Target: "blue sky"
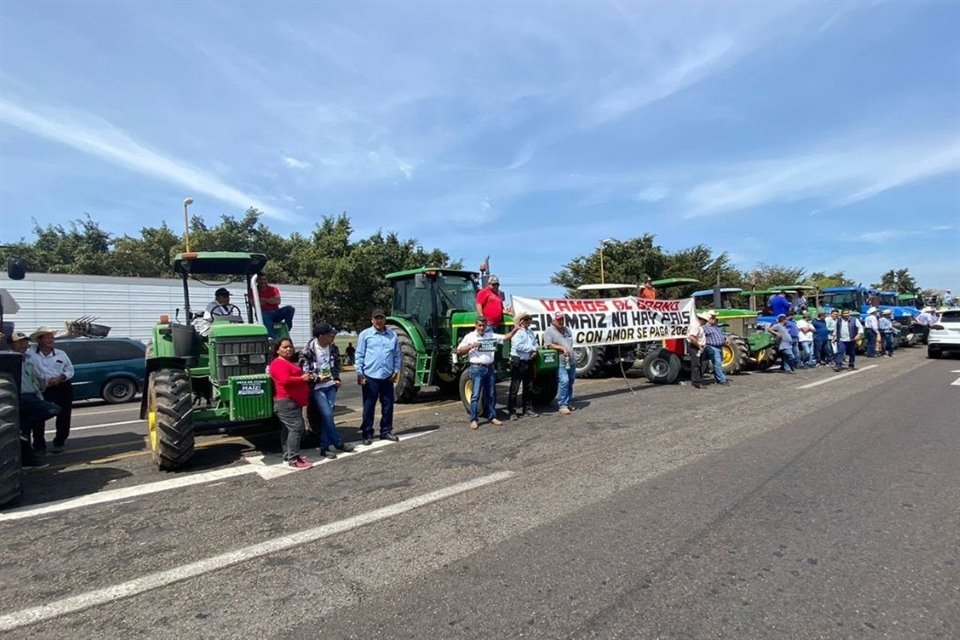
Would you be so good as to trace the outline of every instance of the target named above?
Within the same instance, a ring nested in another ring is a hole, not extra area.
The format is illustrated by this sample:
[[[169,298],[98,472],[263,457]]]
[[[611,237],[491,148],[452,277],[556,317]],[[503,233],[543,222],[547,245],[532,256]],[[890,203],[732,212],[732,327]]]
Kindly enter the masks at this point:
[[[573,257],[590,252],[601,240],[653,233],[668,250],[703,243],[728,252],[742,269],[764,262],[846,273],[857,280],[873,282],[889,267],[909,267],[922,286],[960,290],[960,4],[953,2],[686,3],[618,2],[519,3],[281,2],[262,3],[24,2],[5,0],[0,12],[0,243],[31,237],[32,217],[42,225],[67,222],[88,213],[110,232],[135,234],[144,225],[182,226],[182,199],[194,196],[192,212],[212,221],[256,205],[276,232],[310,231],[318,218],[346,210],[360,238],[381,228],[444,250],[474,269],[487,253],[508,294],[555,294],[548,277]]]

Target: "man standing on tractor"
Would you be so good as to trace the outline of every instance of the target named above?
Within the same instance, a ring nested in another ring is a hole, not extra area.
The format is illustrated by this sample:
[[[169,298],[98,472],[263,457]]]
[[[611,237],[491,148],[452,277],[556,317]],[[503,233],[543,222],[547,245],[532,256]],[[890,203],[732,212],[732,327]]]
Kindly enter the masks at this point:
[[[379,400],[381,408],[380,440],[400,441],[393,432],[394,385],[400,375],[402,360],[400,347],[396,333],[387,327],[384,309],[373,309],[371,321],[372,326],[364,330],[358,335],[355,367],[358,383],[361,387],[363,407],[361,429],[363,445],[371,445],[373,436],[373,422],[376,405]]]
[[[770,303],[771,312],[773,316],[786,315],[790,313],[791,304],[783,291],[777,293],[771,298]]]
[[[519,329],[519,323],[507,334],[497,334],[491,329],[487,320],[483,315],[478,315],[475,322],[475,329],[464,336],[457,348],[457,355],[467,354],[470,364],[470,376],[473,388],[470,403],[470,428],[475,431],[478,427],[479,400],[483,399],[486,417],[495,427],[503,424],[496,416],[494,385],[496,381],[494,362],[497,346],[515,335]]]
[[[650,300],[655,300],[657,296],[657,289],[653,286],[652,279],[648,276],[647,276],[644,284],[640,288],[638,294],[641,299]]]
[[[270,337],[276,337],[274,326],[275,322],[282,322],[287,326],[288,334],[292,329],[292,323],[295,313],[295,308],[288,305],[281,307],[281,297],[279,289],[270,285],[267,274],[263,273],[258,276],[257,287],[263,316],[262,320]]]
[[[476,300],[476,309],[477,315],[485,317],[492,328],[497,328],[503,326],[504,307],[499,278],[495,275],[490,275],[487,282],[487,286],[483,288],[477,293]]]

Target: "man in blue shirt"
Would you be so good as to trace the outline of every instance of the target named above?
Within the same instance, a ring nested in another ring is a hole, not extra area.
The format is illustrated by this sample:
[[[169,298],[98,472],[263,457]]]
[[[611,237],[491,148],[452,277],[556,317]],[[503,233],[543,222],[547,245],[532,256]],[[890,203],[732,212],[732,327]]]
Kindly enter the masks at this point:
[[[511,341],[510,358],[510,366],[511,380],[509,390],[507,409],[510,420],[516,420],[521,416],[517,408],[518,392],[522,386],[522,415],[530,417],[539,417],[540,414],[535,412],[532,407],[532,399],[530,391],[534,368],[534,361],[538,354],[539,343],[535,333],[530,329],[531,321],[531,314],[523,313],[516,317],[515,323],[518,328]]]
[[[825,317],[825,313],[821,311],[812,322],[814,333],[814,357],[818,366],[825,366],[834,359],[829,342],[829,331]]]
[[[380,440],[400,441],[398,437],[392,434],[393,426],[394,386],[400,375],[402,359],[397,335],[385,325],[385,311],[378,308],[372,312],[372,326],[364,330],[358,335],[355,366],[359,385],[361,385],[363,407],[361,429],[363,444],[370,445],[373,437],[373,421],[377,400],[381,404]]]
[[[786,297],[784,292],[777,293],[771,300],[770,304],[772,315],[776,316],[789,314],[791,305],[790,301]]]

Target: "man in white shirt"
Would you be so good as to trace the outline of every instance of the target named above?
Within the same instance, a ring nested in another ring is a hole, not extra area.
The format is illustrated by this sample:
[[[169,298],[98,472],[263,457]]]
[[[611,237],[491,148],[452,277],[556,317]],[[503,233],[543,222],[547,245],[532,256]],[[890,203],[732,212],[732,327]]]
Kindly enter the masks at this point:
[[[237,318],[233,321],[242,321],[242,315],[240,309],[236,306],[230,303],[230,292],[225,288],[221,287],[215,291],[215,301],[208,304],[204,314],[204,319],[211,322],[219,318]]]
[[[813,347],[814,343],[814,329],[810,319],[810,312],[804,312],[802,318],[796,322],[798,330],[798,339],[801,357],[801,363],[812,369],[816,364],[816,360]]]
[[[867,316],[864,321],[864,336],[866,343],[866,352],[865,357],[872,358],[876,357],[876,345],[879,332],[879,327],[878,308],[871,306],[867,312]]]
[[[42,383],[44,399],[56,405],[61,410],[56,419],[56,432],[53,443],[52,453],[61,453],[69,436],[73,398],[72,378],[74,377],[74,368],[67,354],[61,350],[55,349],[55,331],[45,326],[41,326],[29,337],[36,345],[28,349],[27,356],[30,360],[36,376]],[[34,449],[42,454],[46,451],[46,443],[42,430],[39,436],[34,432]]]
[[[487,319],[482,315],[478,314],[475,324],[475,329],[464,336],[457,348],[457,355],[467,354],[470,363],[469,374],[472,384],[472,391],[470,405],[470,428],[474,430],[478,429],[478,405],[482,396],[484,403],[485,416],[495,427],[503,424],[496,416],[494,386],[496,381],[494,367],[494,363],[497,347],[506,340],[512,338],[518,329],[517,325],[506,335],[494,333],[488,326]]]
[[[532,400],[530,392],[530,386],[533,378],[534,362],[538,354],[539,343],[535,333],[530,329],[531,315],[527,313],[521,313],[515,320],[517,330],[511,342],[510,361],[511,382],[509,391],[507,409],[510,420],[518,420],[521,412],[517,409],[518,392],[522,386],[522,415],[530,417],[540,417],[532,408]]]

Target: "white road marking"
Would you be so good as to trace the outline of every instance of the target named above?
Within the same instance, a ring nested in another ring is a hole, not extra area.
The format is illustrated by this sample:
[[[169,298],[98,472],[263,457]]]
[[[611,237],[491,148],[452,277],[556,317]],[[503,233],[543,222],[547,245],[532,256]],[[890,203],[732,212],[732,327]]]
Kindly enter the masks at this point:
[[[257,472],[255,468],[246,466],[239,466],[193,474],[187,476],[87,495],[63,500],[11,509],[0,514],[0,522],[23,519],[82,507],[128,499],[160,492]]]
[[[829,383],[837,380],[864,372],[878,367],[879,365],[874,364],[858,369],[844,373],[835,375],[830,375],[822,380],[797,387],[797,389],[806,389]]]
[[[93,407],[80,407],[74,406],[74,415],[87,416],[102,414],[125,412],[139,412],[139,402],[123,408],[107,409],[99,410]],[[81,413],[86,408],[94,409],[93,410]]]
[[[960,378],[958,378],[958,379],[951,383],[951,386],[960,386]]]
[[[79,427],[71,427],[70,432],[72,433],[76,431],[88,430],[102,428],[132,424],[145,423],[145,421],[143,420],[138,419],[134,420],[117,422],[83,426]],[[45,431],[46,435],[56,434],[55,429]]]
[[[122,583],[0,616],[0,631],[8,631],[147,592],[264,556],[310,543],[363,526],[377,522],[477,488],[513,477],[515,472],[503,471],[450,486],[352,517],[295,533],[286,535],[171,569],[150,574]]]

